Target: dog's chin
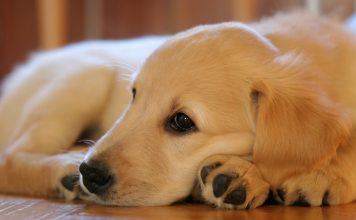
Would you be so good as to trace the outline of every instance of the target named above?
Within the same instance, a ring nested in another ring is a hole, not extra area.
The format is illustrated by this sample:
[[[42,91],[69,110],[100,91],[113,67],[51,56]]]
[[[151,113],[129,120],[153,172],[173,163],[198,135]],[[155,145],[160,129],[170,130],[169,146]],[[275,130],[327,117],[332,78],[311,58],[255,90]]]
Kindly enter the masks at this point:
[[[88,195],[85,199],[85,201],[92,203],[98,204],[106,206],[120,206],[120,205],[114,202],[106,200],[104,200],[96,195],[94,194],[88,194]]]
[[[100,195],[92,193],[87,189],[83,183],[82,176],[80,176],[79,180],[79,184],[81,188],[85,195],[85,197],[80,197],[81,199],[86,201],[86,202],[98,204],[108,206],[114,206],[129,207],[136,206],[140,207],[145,206],[163,206],[172,204],[176,202],[182,201],[183,199],[170,199],[163,196],[158,193],[154,193],[156,196],[147,197],[147,196],[132,195],[131,197],[127,197],[127,193],[121,196],[117,193],[113,191],[108,191]],[[157,199],[157,195],[159,198],[161,199]],[[184,197],[185,199],[188,195]]]

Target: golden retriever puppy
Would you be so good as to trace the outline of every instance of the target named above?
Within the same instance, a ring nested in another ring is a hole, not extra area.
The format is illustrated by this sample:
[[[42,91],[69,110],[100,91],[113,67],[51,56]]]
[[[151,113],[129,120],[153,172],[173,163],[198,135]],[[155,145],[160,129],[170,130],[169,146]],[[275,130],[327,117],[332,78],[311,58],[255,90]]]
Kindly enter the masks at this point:
[[[0,176],[0,191],[5,192],[87,199],[103,204],[123,206],[142,206],[167,205],[193,194],[207,203],[224,208],[241,209],[258,207],[264,203],[270,191],[280,203],[287,205],[332,205],[350,202],[356,198],[356,173],[353,168],[356,160],[356,133],[352,127],[356,122],[356,63],[356,41],[354,36],[337,23],[298,12],[287,15],[279,15],[250,26],[235,22],[200,26],[178,34],[168,39],[156,38],[104,44],[77,46],[41,55],[16,71],[4,84],[0,107],[0,139],[1,147]],[[92,138],[100,138],[84,157],[84,151],[76,151],[72,148],[83,133]]]

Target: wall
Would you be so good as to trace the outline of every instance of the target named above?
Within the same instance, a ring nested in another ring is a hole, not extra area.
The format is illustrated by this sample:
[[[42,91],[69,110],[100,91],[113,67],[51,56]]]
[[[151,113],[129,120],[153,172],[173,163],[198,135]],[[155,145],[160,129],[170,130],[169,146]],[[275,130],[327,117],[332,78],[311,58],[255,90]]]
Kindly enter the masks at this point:
[[[64,16],[66,23],[66,44],[87,39],[119,39],[151,34],[171,34],[198,24],[202,24],[233,20],[252,21],[257,20],[264,16],[270,15],[280,10],[285,10],[306,5],[307,0],[70,0],[58,0],[66,2],[66,12]],[[24,61],[32,52],[40,50],[39,21],[39,12],[38,5],[41,0],[0,0],[0,79],[8,73],[15,65]],[[345,16],[350,14],[353,10],[354,0],[323,0],[320,10]]]

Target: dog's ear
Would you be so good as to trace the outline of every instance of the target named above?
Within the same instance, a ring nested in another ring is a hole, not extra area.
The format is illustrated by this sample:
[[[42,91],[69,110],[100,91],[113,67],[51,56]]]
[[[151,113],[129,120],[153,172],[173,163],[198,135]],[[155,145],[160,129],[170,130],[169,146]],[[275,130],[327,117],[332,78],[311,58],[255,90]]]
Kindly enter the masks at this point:
[[[262,166],[267,166],[272,165],[276,168],[281,166],[290,167],[297,169],[309,167],[313,167],[334,156],[338,147],[347,141],[349,134],[348,118],[340,112],[339,107],[328,97],[320,84],[322,82],[317,70],[303,60],[300,56],[290,55],[283,55],[274,60],[270,73],[263,74],[259,79],[255,79],[252,85],[251,94],[251,102],[254,108],[255,121],[256,125],[255,130],[254,160]]]

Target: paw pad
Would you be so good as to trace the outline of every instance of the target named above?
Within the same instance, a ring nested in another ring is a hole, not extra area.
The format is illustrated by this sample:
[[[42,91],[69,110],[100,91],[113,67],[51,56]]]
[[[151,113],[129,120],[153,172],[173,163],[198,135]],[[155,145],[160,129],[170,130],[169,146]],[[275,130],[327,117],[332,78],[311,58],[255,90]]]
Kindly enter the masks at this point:
[[[254,208],[263,204],[267,197],[269,190],[269,184],[264,181],[257,168],[248,161],[244,160],[237,156],[225,155],[218,155],[208,158],[206,161],[201,167],[198,175],[202,198],[206,203],[211,204],[219,208],[238,209]]]
[[[74,174],[72,175],[68,175],[64,177],[61,180],[61,184],[62,182],[63,187],[72,192],[73,192],[75,186],[78,182],[79,180],[79,176],[78,174]]]
[[[310,206],[309,202],[308,202],[303,194],[299,194],[298,199],[295,201],[294,201],[292,205],[295,206],[302,206],[306,207]]]
[[[217,162],[217,163],[212,164],[204,167],[201,169],[200,176],[202,180],[202,181],[205,185],[206,182],[206,180],[207,176],[211,173],[210,172],[220,166],[221,166],[221,163]]]
[[[244,203],[246,199],[246,188],[243,186],[239,186],[239,187],[227,195],[224,201],[225,203],[230,204],[236,205],[240,205]]]
[[[213,192],[215,196],[215,197],[219,197],[223,195],[228,188],[233,178],[233,177],[224,174],[220,174],[216,176],[213,181]]]

